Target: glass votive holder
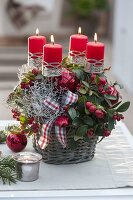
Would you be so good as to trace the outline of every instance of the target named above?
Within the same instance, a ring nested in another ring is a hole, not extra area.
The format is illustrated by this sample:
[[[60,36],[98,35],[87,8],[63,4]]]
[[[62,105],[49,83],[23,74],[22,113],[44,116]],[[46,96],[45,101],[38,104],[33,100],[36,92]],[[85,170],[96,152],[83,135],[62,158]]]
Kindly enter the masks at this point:
[[[37,153],[27,152],[22,152],[15,154],[13,157],[16,162],[16,168],[18,176],[18,180],[26,182],[31,182],[37,180],[39,176],[39,171],[40,161],[42,158],[42,156],[41,155]]]

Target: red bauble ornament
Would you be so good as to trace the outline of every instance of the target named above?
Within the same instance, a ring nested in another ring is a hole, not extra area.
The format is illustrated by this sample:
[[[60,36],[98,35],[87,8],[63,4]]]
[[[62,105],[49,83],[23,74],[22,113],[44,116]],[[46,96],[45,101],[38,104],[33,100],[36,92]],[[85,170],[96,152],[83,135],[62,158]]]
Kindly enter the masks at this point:
[[[7,137],[6,139],[6,143],[9,148],[10,149],[15,152],[19,152],[21,151],[26,147],[27,143],[27,136],[26,138],[25,134],[20,134],[22,133],[18,134],[14,134],[10,133]]]
[[[107,89],[106,88],[106,93],[112,96],[116,97],[116,100],[111,100],[111,104],[113,105],[117,103],[119,99],[119,94],[115,87],[109,85]]]
[[[77,78],[74,73],[67,70],[65,71],[63,71],[61,76],[61,80],[60,78],[58,85],[59,83],[59,86],[64,87],[68,89],[73,92],[75,91],[77,86],[79,82]]]
[[[55,125],[61,127],[68,126],[69,124],[69,118],[66,116],[59,116],[55,121]]]

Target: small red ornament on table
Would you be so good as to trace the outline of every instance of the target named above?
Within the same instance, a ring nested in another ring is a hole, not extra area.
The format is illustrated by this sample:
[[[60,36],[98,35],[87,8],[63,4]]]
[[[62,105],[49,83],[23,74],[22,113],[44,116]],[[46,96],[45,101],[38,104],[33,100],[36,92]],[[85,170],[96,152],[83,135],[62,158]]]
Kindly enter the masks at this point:
[[[23,150],[26,146],[27,144],[27,139],[26,135],[22,133],[16,134],[11,133],[7,136],[6,141],[6,143],[9,148],[10,149],[15,152],[19,152]]]

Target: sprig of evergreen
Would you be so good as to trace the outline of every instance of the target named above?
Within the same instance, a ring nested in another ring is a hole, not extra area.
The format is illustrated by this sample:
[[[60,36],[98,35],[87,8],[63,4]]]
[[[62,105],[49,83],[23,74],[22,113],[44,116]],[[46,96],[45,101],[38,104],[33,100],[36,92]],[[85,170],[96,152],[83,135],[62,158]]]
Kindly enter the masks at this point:
[[[1,131],[0,132],[0,143],[4,143],[6,140],[6,134],[4,130],[3,130]]]
[[[7,184],[16,183],[17,179],[16,165],[16,161],[10,156],[6,156],[8,157],[1,157],[0,160],[0,179],[2,180],[3,184],[9,183]]]

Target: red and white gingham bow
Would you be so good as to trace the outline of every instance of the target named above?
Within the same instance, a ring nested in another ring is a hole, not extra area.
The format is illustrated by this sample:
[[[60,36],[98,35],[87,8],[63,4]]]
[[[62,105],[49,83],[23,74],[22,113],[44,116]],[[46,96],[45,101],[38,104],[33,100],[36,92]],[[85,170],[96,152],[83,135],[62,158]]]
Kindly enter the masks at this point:
[[[52,98],[51,97],[47,97],[43,102],[46,107],[52,109],[50,110],[58,111],[58,115],[56,117],[60,116],[66,110],[63,110],[63,107],[67,105],[72,105],[72,104],[77,102],[78,98],[78,95],[71,92],[72,91],[67,91],[65,95],[63,96],[61,105]],[[45,149],[49,142],[49,136],[50,132],[55,120],[55,118],[54,117],[51,121],[51,118],[49,122],[49,119],[44,125],[43,123],[41,132],[42,134],[39,139],[38,144],[40,145],[41,149]],[[55,133],[58,140],[63,146],[64,147],[66,147],[66,127],[61,127],[56,125],[55,128]]]

